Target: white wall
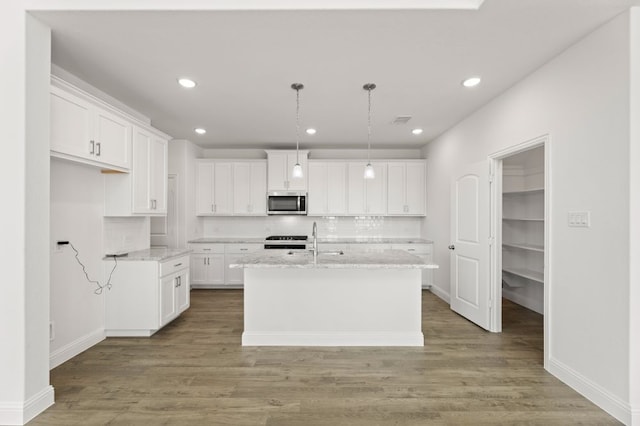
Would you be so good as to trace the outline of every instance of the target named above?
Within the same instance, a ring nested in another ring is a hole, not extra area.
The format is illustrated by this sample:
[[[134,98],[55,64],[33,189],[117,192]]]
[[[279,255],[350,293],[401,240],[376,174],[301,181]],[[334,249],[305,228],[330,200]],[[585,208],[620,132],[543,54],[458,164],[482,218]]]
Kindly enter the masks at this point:
[[[640,8],[633,8],[631,12],[631,94],[630,102],[631,106],[630,154],[629,156],[630,176],[629,194],[630,198],[629,230],[630,258],[629,264],[630,270],[630,293],[629,297],[630,327],[629,333],[630,343],[630,401],[633,414],[632,425],[640,425],[640,223],[635,219],[640,217],[640,52]]]
[[[551,193],[550,248],[550,287],[548,369],[620,419],[630,422],[629,397],[629,114],[630,65],[629,40],[629,14],[616,18],[579,42],[427,146],[425,151],[429,159],[428,178],[428,202],[425,236],[435,240],[435,260],[440,266],[435,275],[435,284],[443,294],[449,292],[449,263],[450,183],[453,171],[464,165],[484,160],[491,153],[545,134],[550,134],[550,189]],[[586,210],[591,212],[591,229],[568,228],[567,211]]]
[[[0,185],[4,206],[0,227],[3,243],[0,253],[3,275],[3,293],[0,299],[0,339],[0,424],[22,424],[53,403],[53,389],[49,384],[48,370],[49,264],[49,225],[46,216],[49,209],[48,187],[49,183],[48,159],[49,153],[49,116],[47,91],[50,61],[50,30],[26,14],[20,1],[3,4],[0,23],[4,35],[0,39],[0,53],[3,59],[0,69],[0,125],[3,130],[3,152],[0,158]]]
[[[79,258],[85,266],[90,278],[103,283],[103,220],[104,206],[103,177],[97,168],[51,158],[51,243],[52,250],[50,276],[51,284],[50,295],[51,319],[54,329],[54,338],[50,345],[51,367],[58,365],[104,338],[104,295],[94,294],[98,286],[88,282],[80,266],[75,259],[75,254],[71,247],[66,246],[60,251],[56,250],[56,241],[70,241],[79,252]]]

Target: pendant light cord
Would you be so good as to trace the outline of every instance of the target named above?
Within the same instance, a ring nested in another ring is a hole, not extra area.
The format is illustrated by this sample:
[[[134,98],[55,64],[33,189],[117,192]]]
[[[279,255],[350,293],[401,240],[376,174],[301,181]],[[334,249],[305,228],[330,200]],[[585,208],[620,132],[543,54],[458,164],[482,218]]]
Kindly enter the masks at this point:
[[[301,89],[297,88],[296,89],[296,164],[299,164],[299,110],[299,103],[300,105],[299,99],[300,95],[299,90]]]
[[[370,87],[367,89],[368,93],[368,136],[367,134],[368,149],[367,154],[368,152],[368,164],[370,164],[370,150],[371,128],[371,92],[372,88]]]

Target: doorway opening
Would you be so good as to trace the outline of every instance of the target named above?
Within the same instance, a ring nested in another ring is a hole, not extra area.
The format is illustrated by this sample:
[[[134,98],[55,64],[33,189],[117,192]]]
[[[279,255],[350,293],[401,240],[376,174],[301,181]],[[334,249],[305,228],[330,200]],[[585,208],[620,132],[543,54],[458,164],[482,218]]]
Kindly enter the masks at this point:
[[[512,147],[490,156],[493,179],[491,198],[491,215],[493,243],[491,247],[491,298],[493,302],[492,323],[492,331],[500,332],[513,321],[526,321],[533,326],[542,325],[544,338],[545,362],[548,345],[547,308],[549,289],[548,271],[549,241],[549,156],[548,135]]]

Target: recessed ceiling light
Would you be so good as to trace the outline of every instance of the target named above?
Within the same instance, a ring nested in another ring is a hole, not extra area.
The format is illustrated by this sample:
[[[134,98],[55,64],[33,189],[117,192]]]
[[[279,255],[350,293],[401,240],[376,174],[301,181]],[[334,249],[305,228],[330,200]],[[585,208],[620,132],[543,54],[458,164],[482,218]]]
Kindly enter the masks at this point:
[[[310,135],[312,135],[316,134],[316,129],[312,128],[308,128],[307,130],[306,128],[306,133]]]
[[[462,82],[462,84],[463,86],[468,88],[477,86],[481,81],[481,78],[479,77],[471,77],[466,79]]]
[[[419,135],[423,133],[423,129],[419,128],[416,128],[412,130],[412,133],[415,135]]]
[[[180,78],[179,77],[178,82],[182,87],[187,88],[192,88],[196,86],[196,82],[190,79],[186,78]]]
[[[203,128],[195,128],[194,130],[197,134],[202,135],[204,135],[206,132],[207,131]]]

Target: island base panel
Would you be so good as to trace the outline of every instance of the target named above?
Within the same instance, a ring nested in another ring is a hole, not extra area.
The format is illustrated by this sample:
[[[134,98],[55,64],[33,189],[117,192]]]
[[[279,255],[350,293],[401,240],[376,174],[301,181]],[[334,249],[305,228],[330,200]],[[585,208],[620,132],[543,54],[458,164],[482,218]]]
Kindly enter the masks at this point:
[[[424,346],[424,339],[421,329],[421,271],[417,269],[347,269],[245,268],[244,301],[245,325],[242,341],[243,346]]]

